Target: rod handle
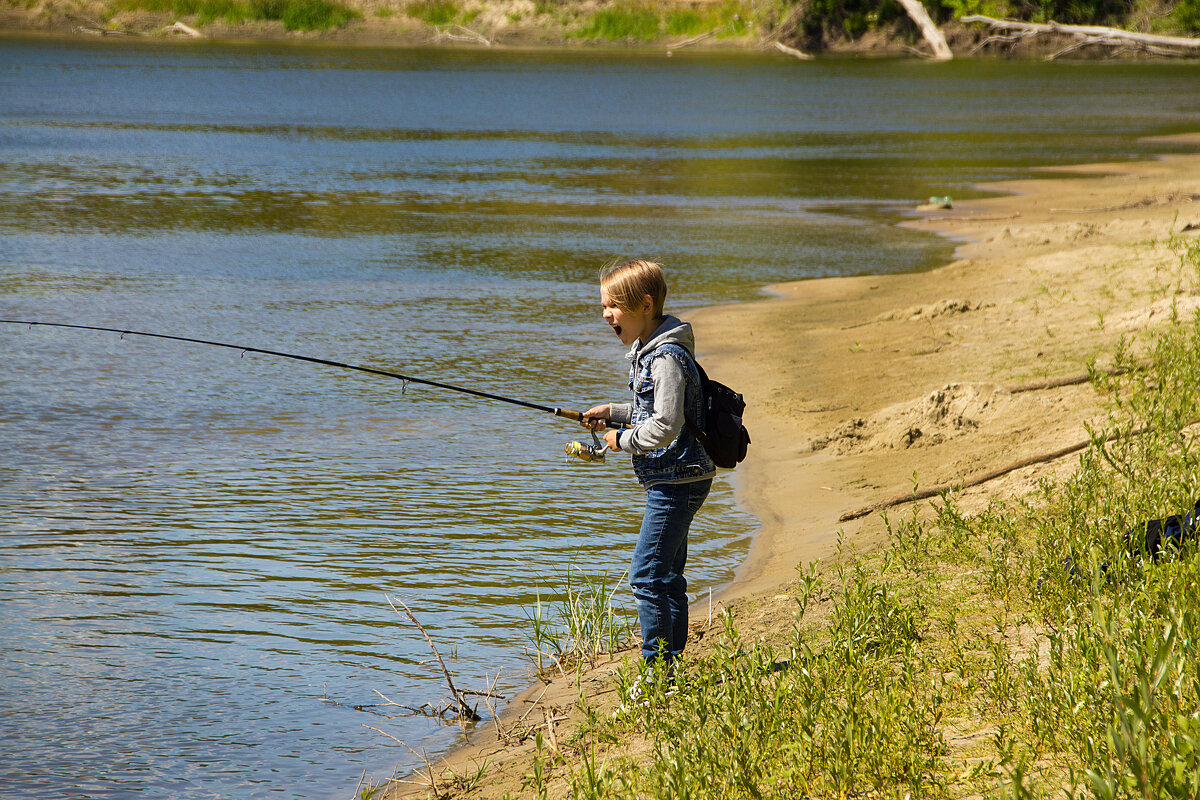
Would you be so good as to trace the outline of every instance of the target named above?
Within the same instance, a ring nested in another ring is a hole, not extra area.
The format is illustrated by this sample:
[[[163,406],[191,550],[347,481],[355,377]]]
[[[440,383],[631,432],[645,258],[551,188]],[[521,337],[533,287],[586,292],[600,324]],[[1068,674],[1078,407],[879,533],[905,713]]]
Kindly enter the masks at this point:
[[[555,415],[578,422],[584,422],[584,417],[582,412],[558,408],[554,408]],[[609,420],[604,420],[605,424],[605,428],[612,429],[621,429],[623,426],[614,423]]]

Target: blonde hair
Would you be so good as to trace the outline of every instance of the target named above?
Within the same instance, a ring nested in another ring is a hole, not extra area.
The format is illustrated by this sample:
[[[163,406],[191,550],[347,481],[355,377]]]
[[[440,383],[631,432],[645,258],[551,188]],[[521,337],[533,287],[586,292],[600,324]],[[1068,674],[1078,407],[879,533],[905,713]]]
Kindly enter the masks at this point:
[[[666,279],[661,266],[657,263],[641,259],[635,259],[620,263],[610,263],[600,270],[600,283],[603,290],[617,307],[624,311],[633,311],[641,307],[643,299],[647,295],[651,296],[654,318],[662,317],[667,291]]]

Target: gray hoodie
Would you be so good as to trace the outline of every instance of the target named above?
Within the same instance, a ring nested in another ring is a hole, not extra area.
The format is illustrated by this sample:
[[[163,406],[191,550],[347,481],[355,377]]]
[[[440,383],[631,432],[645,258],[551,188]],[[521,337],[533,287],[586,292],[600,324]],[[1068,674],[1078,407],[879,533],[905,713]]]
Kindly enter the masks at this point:
[[[651,374],[654,381],[654,404],[652,416],[636,427],[620,433],[618,439],[620,449],[635,455],[641,455],[651,450],[669,445],[677,437],[685,422],[684,405],[686,376],[682,367],[675,358],[656,358],[651,365]],[[640,356],[651,353],[660,345],[670,343],[683,347],[694,359],[695,351],[694,337],[690,325],[668,314],[651,335],[647,343],[635,342],[626,356],[635,366]],[[612,403],[610,417],[613,422],[628,425],[632,419],[633,407],[631,403]]]

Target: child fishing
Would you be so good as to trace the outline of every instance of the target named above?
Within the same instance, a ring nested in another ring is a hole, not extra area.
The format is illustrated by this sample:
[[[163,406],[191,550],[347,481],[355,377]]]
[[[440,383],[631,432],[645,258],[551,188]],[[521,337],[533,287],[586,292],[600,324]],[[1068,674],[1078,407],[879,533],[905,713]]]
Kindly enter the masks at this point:
[[[662,312],[668,288],[660,265],[644,260],[634,260],[604,268],[600,276],[603,318],[629,351],[629,385],[634,394],[633,402],[598,405],[583,413],[583,425],[597,431],[610,421],[625,428],[607,430],[603,436],[610,450],[630,452],[636,477],[646,491],[646,504],[630,572],[630,583],[635,597],[642,637],[642,654],[648,668],[658,665],[669,670],[685,648],[688,625],[688,602],[684,575],[689,527],[709,493],[716,468],[692,430],[701,427],[702,394],[691,326]]]

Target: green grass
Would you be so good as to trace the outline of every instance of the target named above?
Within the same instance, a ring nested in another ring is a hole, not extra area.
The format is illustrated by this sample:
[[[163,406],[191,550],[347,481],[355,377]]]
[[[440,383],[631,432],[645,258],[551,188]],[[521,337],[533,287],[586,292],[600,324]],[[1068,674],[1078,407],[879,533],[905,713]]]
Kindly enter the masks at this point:
[[[251,0],[251,7],[264,19],[282,21],[286,30],[322,30],[341,26],[356,16],[356,12],[329,0]]]
[[[1190,549],[1152,560],[1130,545],[1142,521],[1190,508],[1200,494],[1200,445],[1191,426],[1200,422],[1200,317],[1174,320],[1165,332],[1116,344],[1114,359],[1128,373],[1095,379],[1094,386],[1108,398],[1109,414],[1067,478],[1045,478],[1029,497],[993,502],[979,513],[964,514],[953,495],[885,518],[890,546],[866,556],[845,549],[821,572],[811,565],[791,589],[793,624],[750,636],[731,615],[710,651],[691,659],[677,677],[678,692],[668,698],[659,681],[648,704],[614,716],[603,715],[584,700],[587,722],[560,750],[569,761],[540,748],[528,784],[536,796],[546,796],[554,780],[569,798],[955,797],[1188,798],[1200,796],[1200,564]],[[1194,292],[1200,272],[1200,243],[1177,242],[1180,289]],[[618,679],[624,687],[639,677],[631,666]]]
[[[712,32],[719,38],[742,35],[749,32],[758,13],[738,0],[726,0],[718,5],[707,5],[696,8],[674,7],[664,12],[664,7],[649,4],[625,3],[598,10],[587,15],[573,33],[575,37],[584,39],[634,42],[651,41],[664,36],[689,37]]]
[[[660,18],[657,10],[648,6],[626,5],[598,10],[585,19],[575,35],[584,39],[605,39],[611,41],[650,41],[660,36]]]
[[[168,12],[181,17],[196,16],[199,25],[219,21],[233,24],[257,20],[281,21],[287,31],[323,30],[341,26],[358,16],[357,12],[330,0],[119,0],[117,5],[119,9]]]
[[[452,0],[418,0],[418,2],[409,3],[406,7],[406,13],[410,16],[432,26],[445,25],[453,22],[459,11],[458,5]]]
[[[673,36],[693,36],[708,31],[705,27],[706,21],[704,17],[694,9],[673,9],[668,13],[664,22],[664,29],[667,34]]]
[[[599,658],[627,647],[632,638],[632,624],[627,614],[613,606],[612,600],[616,592],[624,589],[623,579],[614,582],[607,573],[593,577],[569,565],[562,585],[551,593],[559,598],[557,602],[543,602],[540,590],[535,605],[527,614],[530,645],[529,653],[540,676],[548,677],[556,670],[583,665],[594,666]]]

